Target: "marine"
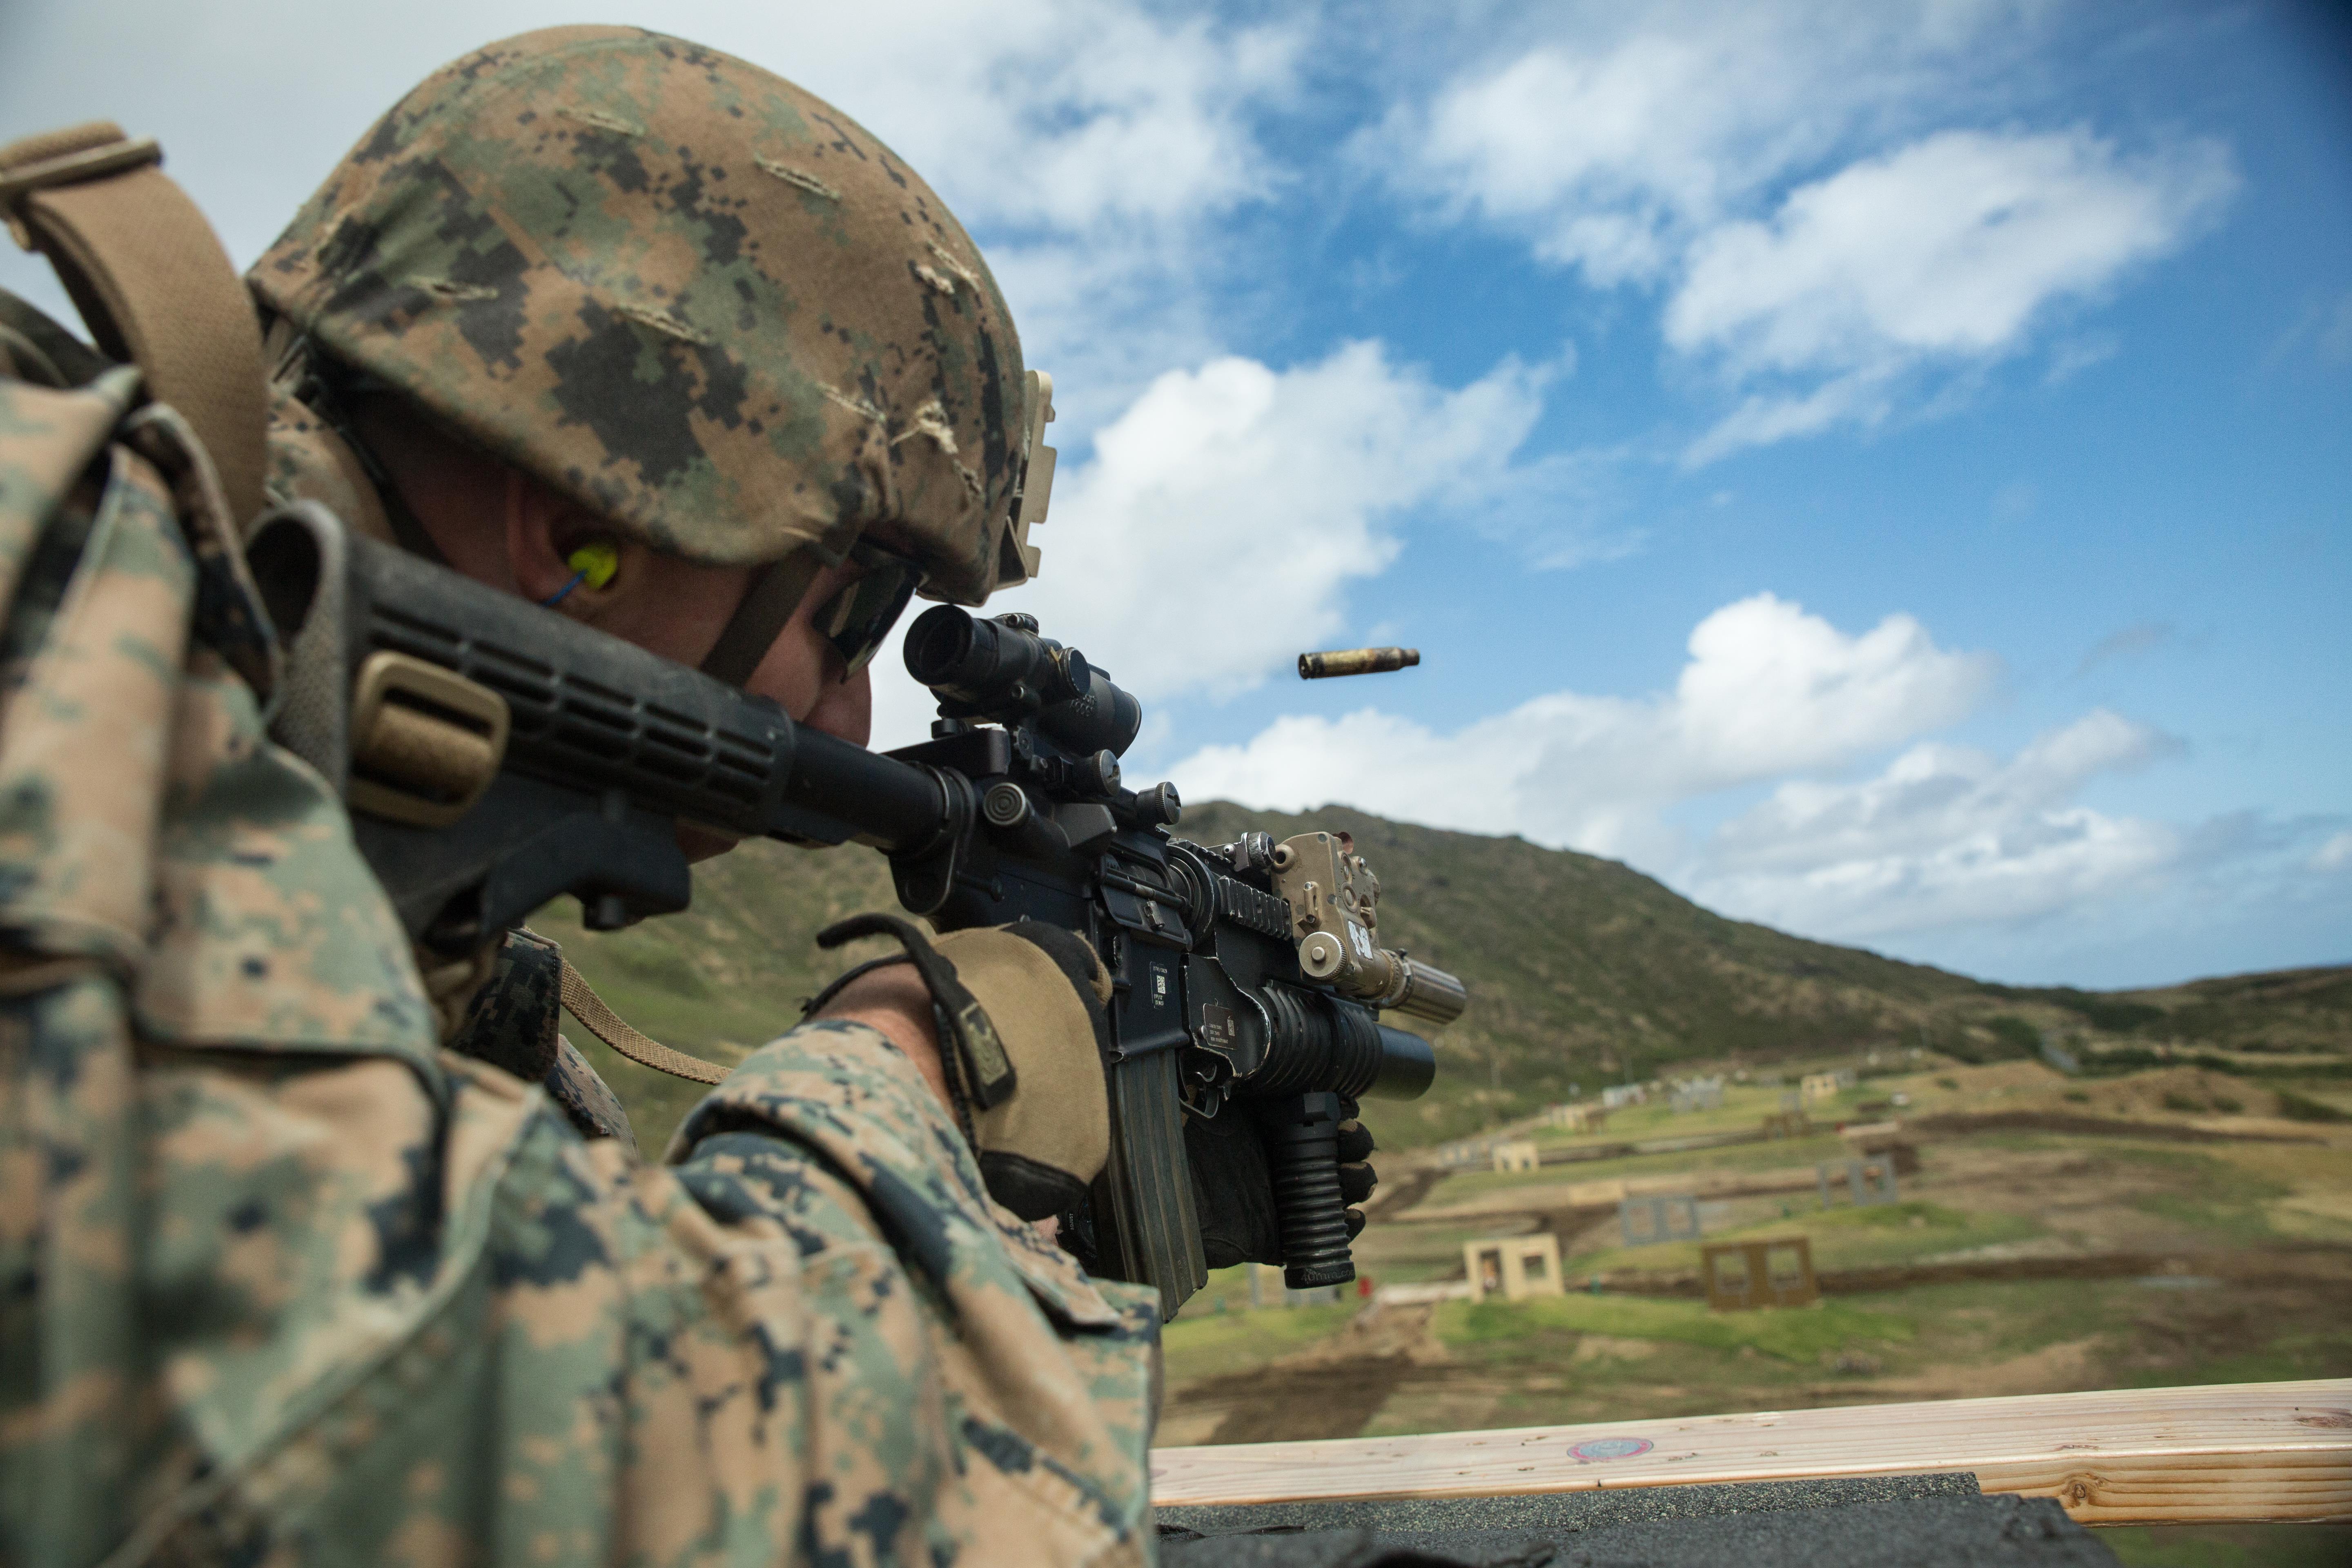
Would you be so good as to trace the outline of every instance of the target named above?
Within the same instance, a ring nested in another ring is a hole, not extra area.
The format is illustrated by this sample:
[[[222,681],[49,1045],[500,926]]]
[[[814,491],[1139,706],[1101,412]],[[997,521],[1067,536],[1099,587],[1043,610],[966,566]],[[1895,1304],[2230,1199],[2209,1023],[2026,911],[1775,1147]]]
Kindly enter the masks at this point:
[[[278,647],[235,549],[247,512],[236,401],[194,393],[128,304],[97,288],[101,357],[12,301],[0,310],[0,1562],[1138,1563],[1153,1553],[1147,1468],[1159,1322],[1145,1289],[1087,1278],[1035,1221],[1101,1169],[1109,1136],[1096,1047],[1108,980],[1078,938],[1026,926],[938,939],[1023,1072],[1011,1102],[975,1113],[938,1047],[930,994],[906,962],[861,968],[725,1078],[656,1160],[639,1152],[618,1103],[556,1031],[561,954],[522,931],[458,958],[412,952],[320,776],[268,740]],[[1015,507],[1042,396],[985,261],[941,202],[884,143],[824,102],[748,63],[643,29],[576,26],[495,43],[435,73],[362,137],[249,275],[268,397],[268,500],[323,501],[351,525],[773,699],[798,721],[865,741],[867,660],[913,594],[974,605],[1035,569]],[[103,137],[0,150],[0,178],[26,170],[10,222],[70,267],[71,184],[139,167]],[[698,854],[726,845],[682,823]]]

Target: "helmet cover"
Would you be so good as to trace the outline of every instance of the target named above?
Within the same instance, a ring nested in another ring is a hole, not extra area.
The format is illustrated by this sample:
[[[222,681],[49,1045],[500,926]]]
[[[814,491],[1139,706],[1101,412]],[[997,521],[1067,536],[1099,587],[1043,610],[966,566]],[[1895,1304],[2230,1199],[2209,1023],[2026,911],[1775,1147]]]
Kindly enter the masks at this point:
[[[650,546],[717,566],[772,563],[806,547],[836,563],[867,528],[892,523],[927,568],[924,595],[973,604],[1022,573],[1010,526],[1034,417],[1017,337],[1000,291],[969,236],[921,179],[850,118],[783,79],[731,57],[644,29],[582,26],[543,30],[488,46],[436,72],[385,115],[344,159],[248,276],[259,298],[331,358],[389,384],[459,435]]]

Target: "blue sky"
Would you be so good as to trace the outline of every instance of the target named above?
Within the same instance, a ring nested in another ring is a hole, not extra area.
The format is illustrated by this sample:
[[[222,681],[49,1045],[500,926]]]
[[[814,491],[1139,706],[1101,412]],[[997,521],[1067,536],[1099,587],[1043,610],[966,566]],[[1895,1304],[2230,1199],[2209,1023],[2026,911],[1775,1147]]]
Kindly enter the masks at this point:
[[[1619,857],[1722,911],[2003,980],[2106,986],[2352,958],[2352,53],[2322,10],[2277,5],[1729,4],[1179,10],[1113,0],[825,8],[674,4],[660,25],[772,67],[835,100],[920,167],[976,233],[1013,301],[1032,363],[1056,373],[1063,462],[1041,581],[1017,598],[1144,695],[1154,715],[1129,775],[1171,773],[1188,793],[1297,808],[1328,801]],[[252,257],[375,112],[432,66],[488,37],[578,17],[545,4],[420,2],[391,16],[308,6],[86,0],[80,6],[0,9],[0,136],[102,113],[159,137],[240,260]],[[1423,667],[1393,677],[1301,686],[1296,652],[1373,639],[1420,646]],[[882,693],[884,738],[920,732],[919,693]],[[0,285],[38,284],[10,257]]]

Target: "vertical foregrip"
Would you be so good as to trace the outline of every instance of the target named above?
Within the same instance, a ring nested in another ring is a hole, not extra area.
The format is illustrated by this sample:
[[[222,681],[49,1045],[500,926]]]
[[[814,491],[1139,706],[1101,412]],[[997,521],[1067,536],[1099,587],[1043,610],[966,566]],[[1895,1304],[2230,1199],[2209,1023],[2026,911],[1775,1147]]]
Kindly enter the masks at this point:
[[[1286,1285],[1294,1289],[1341,1284],[1355,1279],[1339,1176],[1337,1134],[1341,1113],[1339,1095],[1319,1091],[1265,1102],[1258,1113],[1267,1143]]]

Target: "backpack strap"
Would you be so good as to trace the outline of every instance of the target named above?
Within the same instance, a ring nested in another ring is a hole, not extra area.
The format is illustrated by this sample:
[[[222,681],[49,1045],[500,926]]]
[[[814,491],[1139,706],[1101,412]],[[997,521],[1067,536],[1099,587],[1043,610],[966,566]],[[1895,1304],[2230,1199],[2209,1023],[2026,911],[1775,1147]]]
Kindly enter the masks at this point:
[[[162,150],[152,139],[131,141],[111,122],[98,121],[19,140],[0,149],[0,210],[21,247],[47,255],[102,350],[140,368],[153,400],[171,405],[193,427],[215,467],[236,526],[248,523],[263,508],[268,408],[259,329],[249,295],[212,229],[191,200],[161,172]]]

